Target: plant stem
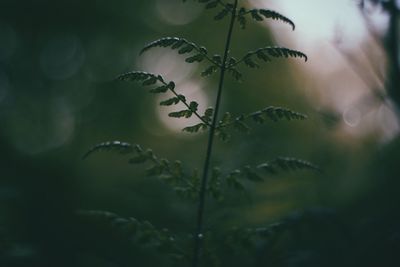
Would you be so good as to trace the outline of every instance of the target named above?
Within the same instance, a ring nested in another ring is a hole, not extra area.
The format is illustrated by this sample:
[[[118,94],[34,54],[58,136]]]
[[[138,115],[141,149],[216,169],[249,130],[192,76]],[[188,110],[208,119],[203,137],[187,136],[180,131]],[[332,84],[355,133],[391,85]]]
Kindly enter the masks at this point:
[[[389,61],[391,65],[389,68],[389,75],[390,79],[388,83],[389,87],[388,87],[393,100],[397,103],[397,113],[400,108],[400,93],[399,88],[400,80],[399,76],[400,72],[399,59],[399,45],[398,41],[399,35],[399,26],[398,26],[400,7],[398,7],[395,0],[391,0],[388,4],[389,6],[388,11],[390,16],[388,38],[388,49]]]
[[[229,52],[234,24],[236,17],[238,0],[235,0],[233,8],[231,13],[231,17],[224,53],[221,69],[219,80],[219,84],[214,112],[212,123],[209,131],[208,142],[201,183],[199,194],[198,210],[197,215],[197,224],[195,233],[194,238],[195,241],[193,258],[192,267],[199,267],[200,255],[203,243],[203,230],[205,203],[208,175],[213,146],[213,144],[218,117],[219,107],[220,107],[222,91],[223,87],[227,60]]]

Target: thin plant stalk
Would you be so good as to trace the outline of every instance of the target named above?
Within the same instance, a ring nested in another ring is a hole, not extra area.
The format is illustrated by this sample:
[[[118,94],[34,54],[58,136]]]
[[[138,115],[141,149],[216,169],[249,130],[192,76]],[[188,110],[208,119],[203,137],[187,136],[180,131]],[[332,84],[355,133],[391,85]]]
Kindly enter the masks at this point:
[[[204,220],[205,202],[207,185],[210,162],[212,154],[215,131],[218,119],[218,114],[220,106],[223,86],[225,77],[226,67],[232,36],[234,24],[236,17],[238,0],[235,0],[231,14],[231,18],[227,37],[225,46],[224,51],[223,59],[220,73],[218,89],[215,107],[211,126],[209,130],[208,143],[207,147],[206,156],[204,163],[200,190],[199,193],[199,198],[197,216],[197,220],[196,229],[194,237],[195,244],[194,245],[194,253],[193,258],[192,267],[196,267],[199,266],[201,250],[202,250],[204,234],[203,233]]]

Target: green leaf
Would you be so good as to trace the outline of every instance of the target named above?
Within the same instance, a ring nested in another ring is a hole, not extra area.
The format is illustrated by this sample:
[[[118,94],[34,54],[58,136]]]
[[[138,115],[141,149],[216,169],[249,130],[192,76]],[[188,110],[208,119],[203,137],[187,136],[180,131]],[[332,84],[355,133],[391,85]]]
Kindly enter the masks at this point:
[[[203,61],[206,57],[207,53],[207,49],[205,47],[196,45],[196,44],[187,40],[183,38],[173,37],[166,37],[154,41],[148,44],[141,50],[140,54],[141,54],[153,48],[158,47],[165,47],[163,48],[169,47],[172,49],[178,49],[178,54],[184,54],[189,53],[193,51],[197,51],[198,53],[192,57],[186,58],[186,62],[190,63]]]
[[[229,68],[231,68],[239,63],[243,61],[246,65],[247,66],[253,68],[257,68],[258,66],[254,59],[255,54],[259,60],[260,59],[266,62],[267,62],[271,61],[270,57],[279,58],[283,57],[286,58],[292,57],[295,58],[301,58],[305,60],[306,61],[308,60],[307,56],[303,53],[299,51],[286,48],[282,47],[263,47],[263,48],[256,49],[258,50],[248,52],[243,58],[236,63],[229,65]]]
[[[177,97],[174,97],[170,98],[166,100],[160,102],[159,104],[163,106],[167,106],[174,105],[178,104],[180,101],[181,100]]]
[[[263,114],[260,110],[259,112],[255,112],[251,114],[251,118],[257,123],[261,124],[265,122],[265,120],[263,116]]]
[[[288,18],[274,11],[270,10],[261,9],[257,11],[266,18],[270,18],[275,20],[279,20],[292,26],[292,29],[295,30],[295,24]]]
[[[205,56],[201,54],[197,54],[193,56],[185,59],[185,60],[187,63],[200,62],[204,60]]]
[[[261,50],[256,52],[257,58],[258,58],[266,62],[268,62],[272,60]]]
[[[212,58],[216,63],[221,64],[222,64],[222,59],[221,55],[215,54],[215,56],[214,54]]]
[[[168,83],[167,88],[171,90],[174,90],[175,86],[175,83],[171,81],[171,82]]]
[[[192,116],[193,112],[190,110],[180,110],[182,111],[172,112],[167,115],[170,117],[178,118],[183,117],[188,118]]]
[[[192,101],[191,103],[190,101],[189,107],[191,111],[196,112],[198,109],[198,103],[194,101]]]
[[[142,222],[132,217],[128,218],[121,217],[117,214],[106,211],[92,210],[81,210],[76,213],[86,221],[94,226],[103,225],[101,226],[109,227],[108,231],[126,239],[124,242],[133,242],[139,244],[148,248],[151,247],[166,255],[181,255],[181,252],[175,243],[176,238],[170,234],[168,229],[157,230],[151,223],[144,221]]]
[[[232,76],[235,80],[240,82],[242,79],[242,74],[235,68],[229,68],[228,71]]]
[[[231,121],[232,116],[231,116],[230,112],[225,112],[220,122],[219,123],[220,125],[229,124]]]
[[[195,46],[191,43],[188,44],[178,50],[178,53],[181,54],[189,53],[189,52],[193,51],[194,47]]]
[[[297,58],[302,58],[306,61],[308,60],[307,56],[303,53],[299,51],[295,50],[293,50],[283,47],[267,47],[259,49],[259,50],[267,52],[270,56],[275,57],[286,57],[284,58],[292,57]]]
[[[148,92],[153,93],[163,93],[167,92],[169,88],[167,87],[169,86],[164,85],[159,87],[149,90],[151,91]]]
[[[250,166],[245,166],[243,172],[244,170],[244,174],[248,180],[255,182],[262,182],[264,179],[255,172],[252,170]]]
[[[201,76],[204,77],[209,76],[216,72],[218,69],[218,67],[214,65],[209,66],[206,70],[205,69],[202,73],[201,71]]]
[[[273,166],[269,163],[264,163],[257,166],[258,169],[262,169],[270,173],[271,174],[276,174],[277,172]]]
[[[244,29],[245,29],[246,25],[246,19],[245,17],[246,9],[242,7],[242,9],[241,7],[238,13],[237,19],[241,28]]]
[[[216,15],[214,17],[215,20],[220,20],[227,16],[228,15],[230,10],[226,7],[224,8]]]
[[[178,94],[178,99],[183,102],[187,101],[186,100],[185,96],[180,94],[179,96]]]
[[[157,78],[153,76],[154,77],[151,77],[143,82],[142,85],[145,86],[152,85],[156,83],[158,79]]]
[[[171,49],[177,49],[181,47],[183,47],[181,46],[188,43],[188,41],[187,40],[180,38],[172,44]]]
[[[196,133],[200,130],[205,130],[207,129],[207,125],[203,123],[201,123],[191,126],[186,127],[182,130],[190,133]]]
[[[203,120],[207,122],[210,122],[212,119],[213,114],[214,110],[211,106],[210,108],[207,108],[203,116],[202,117]]]
[[[142,82],[143,87],[144,86],[148,86],[156,84],[157,82],[161,82],[163,85],[160,86],[150,90],[149,92],[154,93],[164,93],[169,90],[173,91],[175,87],[175,83],[172,81],[167,84],[161,75],[156,75],[151,73],[140,71],[133,71],[131,72],[125,73],[120,75],[116,78],[117,80],[126,81],[131,81]]]
[[[307,161],[294,158],[286,157],[278,157],[278,158],[274,160],[269,162],[263,163],[257,166],[258,169],[262,169],[266,171],[271,174],[275,174],[280,170],[285,171],[306,170],[320,171],[319,167]]]
[[[125,142],[117,141],[107,141],[109,142],[104,142],[96,145],[84,154],[83,159],[87,158],[87,157],[96,152],[103,151],[116,151],[120,154],[128,154],[132,152],[134,147],[130,144]]]
[[[263,9],[255,9],[247,10],[243,8],[242,7],[239,11],[238,16],[239,23],[240,23],[242,28],[244,28],[245,20],[245,15],[250,14],[252,18],[256,21],[262,21],[265,19],[263,18],[276,20],[289,24],[292,28],[293,31],[295,28],[295,24],[288,18],[275,11]]]
[[[125,81],[143,81],[147,80],[151,78],[155,78],[157,79],[162,78],[161,76],[157,76],[154,74],[146,72],[140,71],[133,71],[131,72],[125,73],[120,75],[116,77],[116,80]]]
[[[258,10],[254,9],[249,11],[251,12],[250,13],[253,19],[257,21],[261,21],[264,19],[258,14]]]
[[[213,116],[214,109],[212,107],[208,107],[210,108],[207,108],[204,114],[204,116],[209,117],[209,118]]]
[[[253,61],[250,57],[248,57],[244,59],[244,62],[248,67],[253,68],[259,68],[259,65]]]
[[[277,121],[284,118],[288,120],[304,120],[308,118],[307,115],[297,112],[291,110],[286,108],[270,106],[262,110],[263,113],[270,119],[276,122]]]

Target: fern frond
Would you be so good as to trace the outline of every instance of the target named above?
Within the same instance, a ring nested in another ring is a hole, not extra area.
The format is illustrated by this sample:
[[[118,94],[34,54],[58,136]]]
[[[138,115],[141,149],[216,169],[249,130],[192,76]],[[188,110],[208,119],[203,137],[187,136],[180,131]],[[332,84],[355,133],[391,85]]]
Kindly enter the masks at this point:
[[[187,54],[192,52],[196,52],[196,54],[187,58],[184,60],[188,63],[200,62],[206,59],[214,65],[218,67],[222,67],[218,63],[208,56],[208,50],[203,46],[199,46],[192,42],[190,42],[184,38],[172,37],[166,37],[154,41],[146,45],[140,52],[140,55],[147,51],[153,48],[158,47],[162,47],[166,48],[169,47],[174,50],[177,49],[179,54]]]
[[[157,80],[163,83],[164,83],[162,76],[142,71],[133,71],[131,72],[125,73],[120,75],[116,77],[116,80],[134,82],[132,81],[141,82],[145,82],[150,80],[153,81],[157,81]]]
[[[289,24],[292,28],[292,30],[295,30],[295,24],[288,18],[277,12],[272,10],[260,9],[256,9],[246,10],[245,8],[241,8],[238,13],[237,19],[239,23],[242,28],[245,28],[246,24],[246,15],[250,14],[252,19],[256,21],[262,21],[265,19],[271,19],[280,21]]]
[[[227,69],[228,73],[230,73],[235,80],[241,82],[242,80],[242,73],[241,73],[235,68],[232,66],[236,65],[237,61],[237,59],[233,57],[230,57],[227,62]]]
[[[204,131],[208,129],[209,126],[207,124],[203,123],[200,123],[190,126],[184,128],[183,131],[191,133],[196,133],[202,130]],[[214,109],[210,107],[206,109],[203,116],[202,115],[202,120],[207,122],[210,123],[211,123],[212,118],[214,111]],[[192,107],[197,109],[196,102]]]
[[[244,121],[250,119],[257,123],[262,124],[267,120],[271,120],[275,122],[282,120],[303,120],[307,119],[307,115],[282,107],[269,106],[261,110],[247,114],[243,114],[235,118],[232,118],[231,114],[227,112],[219,122],[218,121],[217,129],[220,129],[232,126],[239,130],[246,132],[250,129]]]
[[[194,101],[188,103],[184,95],[178,94],[175,90],[175,82],[171,81],[167,83],[162,76],[151,73],[140,71],[134,71],[126,73],[117,76],[116,80],[134,82],[142,82],[142,86],[149,86],[156,85],[156,83],[161,83],[161,86],[158,86],[150,90],[149,92],[154,94],[165,93],[169,91],[173,93],[174,97],[164,100],[159,103],[162,106],[166,106],[175,105],[181,102],[187,107],[186,113],[183,115],[188,118],[193,114],[199,118],[203,123],[209,126],[209,122],[205,121],[199,113],[198,115],[197,108],[198,104]],[[180,117],[178,116],[173,116],[178,113],[175,113],[169,117]]]
[[[201,72],[201,76],[203,77],[207,77],[212,75],[213,74],[218,71],[219,68],[217,66],[213,65],[212,65],[208,67],[203,71]]]
[[[288,18],[284,16],[277,12],[270,10],[263,9],[259,9],[258,12],[260,14],[266,18],[269,19],[278,20],[288,24],[292,27],[292,30],[295,30],[295,24]]]
[[[257,165],[256,168],[252,168],[251,166],[247,165],[242,168],[233,170],[226,176],[225,180],[227,185],[235,189],[243,190],[244,186],[240,179],[244,179],[251,182],[263,182],[264,179],[261,173],[260,175],[258,170],[263,170],[270,174],[277,174],[282,171],[290,171],[305,170],[320,171],[319,167],[307,161],[289,157],[279,157],[274,160]]]
[[[275,174],[279,171],[286,171],[307,170],[320,171],[319,167],[307,161],[289,157],[278,157],[278,158],[274,160],[269,162],[263,163],[257,166],[258,169],[262,169],[266,171],[271,174]]]
[[[190,126],[183,128],[183,131],[191,133],[196,133],[201,130],[205,131],[206,130],[208,129],[207,125],[204,124],[204,123],[200,123],[192,126]]]
[[[232,68],[242,62],[243,62],[249,67],[253,68],[258,67],[257,63],[255,61],[255,55],[256,58],[265,62],[270,62],[271,58],[283,58],[281,57],[288,58],[290,57],[295,58],[301,58],[307,61],[308,59],[307,55],[301,52],[296,50],[292,50],[284,47],[264,47],[256,50],[248,52],[243,58],[236,62],[229,65],[228,64],[228,68]]]
[[[148,163],[149,166],[146,170],[146,176],[152,177],[156,177],[170,185],[179,195],[189,198],[194,199],[197,197],[199,179],[195,170],[192,175],[186,174],[183,170],[182,165],[180,161],[171,162],[166,159],[161,159],[155,155],[151,149],[144,150],[138,145],[132,145],[126,142],[114,141],[109,142],[104,142],[95,146],[86,153],[82,158],[86,158],[94,152],[107,151],[116,151],[122,154],[133,154],[128,161],[131,164],[141,164]]]
[[[128,154],[133,152],[135,147],[136,150],[140,149],[140,147],[136,145],[136,146],[130,144],[125,142],[115,141],[111,141],[107,142],[104,142],[96,145],[84,154],[82,158],[85,159],[95,152],[106,151],[115,151],[119,153],[120,154]]]
[[[177,237],[172,235],[169,230],[165,228],[161,230],[157,229],[154,225],[147,221],[140,221],[132,217],[126,218],[108,211],[96,210],[77,210],[77,215],[91,223],[98,225],[100,224],[110,228],[122,237],[126,238],[135,243],[149,247],[152,247],[158,250],[175,256],[181,253],[176,244]]]

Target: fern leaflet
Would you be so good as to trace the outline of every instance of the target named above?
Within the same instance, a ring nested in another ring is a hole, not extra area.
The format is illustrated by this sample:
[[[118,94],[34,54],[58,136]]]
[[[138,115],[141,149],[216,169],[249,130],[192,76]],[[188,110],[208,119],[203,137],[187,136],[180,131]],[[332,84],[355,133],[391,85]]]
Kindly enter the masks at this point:
[[[190,53],[194,51],[197,53],[196,54],[185,59],[186,63],[200,62],[206,59],[214,65],[221,68],[220,64],[208,56],[208,52],[206,48],[202,46],[199,46],[194,43],[187,40],[183,38],[173,37],[166,37],[154,41],[146,45],[140,52],[140,55],[147,51],[153,48],[158,47],[165,47],[163,48],[169,47],[174,50],[177,49],[179,54],[185,54]]]
[[[244,29],[246,25],[246,18],[245,16],[250,14],[251,18],[256,21],[262,21],[265,19],[271,19],[281,21],[288,24],[292,27],[292,30],[295,30],[295,24],[288,18],[275,11],[263,9],[256,9],[246,10],[245,8],[241,8],[239,11],[237,19],[242,29]]]
[[[155,85],[158,81],[162,85],[150,90],[151,93],[165,93],[169,91],[173,93],[174,97],[164,100],[159,103],[162,106],[166,106],[175,105],[181,102],[188,108],[180,113],[184,116],[177,116],[179,113],[174,112],[170,113],[170,117],[184,117],[189,118],[193,114],[199,118],[205,125],[210,126],[209,122],[205,121],[202,117],[197,111],[198,104],[194,101],[188,103],[184,95],[178,94],[175,89],[175,83],[172,81],[167,83],[162,76],[146,72],[140,71],[134,71],[126,73],[117,76],[116,80],[135,82],[133,81],[142,82],[142,86],[146,86]]]
[[[258,50],[248,52],[243,58],[238,61],[228,65],[228,68],[231,68],[237,65],[242,62],[243,62],[249,67],[253,68],[257,68],[258,64],[255,62],[254,57],[255,56],[259,59],[265,62],[269,62],[271,61],[271,57],[276,58],[284,57],[285,58],[293,57],[294,58],[301,58],[307,61],[308,59],[307,55],[301,52],[296,50],[292,50],[284,47],[263,47],[263,48],[256,49]]]

